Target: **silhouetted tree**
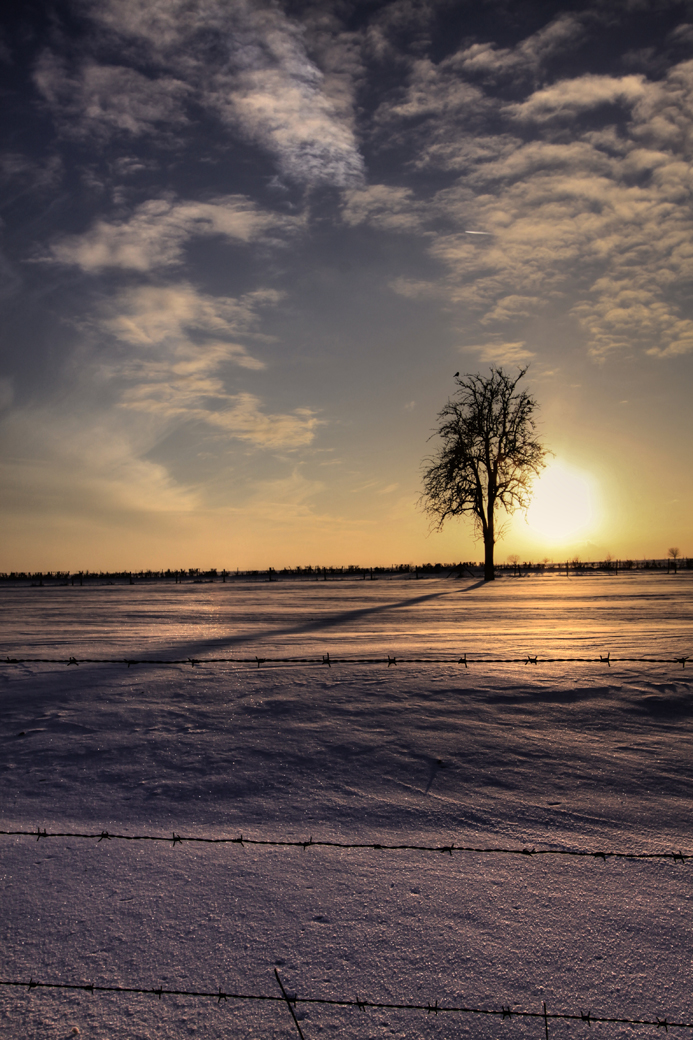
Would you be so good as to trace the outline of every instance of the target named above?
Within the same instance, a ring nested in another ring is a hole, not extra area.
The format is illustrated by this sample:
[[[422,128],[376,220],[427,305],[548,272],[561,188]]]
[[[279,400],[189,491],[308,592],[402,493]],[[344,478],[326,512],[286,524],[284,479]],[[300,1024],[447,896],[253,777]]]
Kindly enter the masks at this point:
[[[672,547],[668,549],[667,554],[668,558],[672,561],[675,575],[677,572],[677,561],[680,556],[680,551],[678,547]],[[669,564],[668,567],[669,570]]]
[[[503,532],[496,526],[496,510],[500,505],[510,514],[518,508],[526,509],[529,503],[532,478],[545,466],[546,451],[536,438],[535,411],[538,403],[526,392],[515,389],[526,372],[524,367],[514,380],[501,369],[491,367],[491,376],[469,375],[454,377],[459,389],[439,414],[440,424],[435,434],[443,440],[438,452],[424,460],[422,505],[439,530],[450,517],[465,515],[473,516],[476,530],[483,537],[485,552],[484,577],[487,582],[494,579],[494,545]]]

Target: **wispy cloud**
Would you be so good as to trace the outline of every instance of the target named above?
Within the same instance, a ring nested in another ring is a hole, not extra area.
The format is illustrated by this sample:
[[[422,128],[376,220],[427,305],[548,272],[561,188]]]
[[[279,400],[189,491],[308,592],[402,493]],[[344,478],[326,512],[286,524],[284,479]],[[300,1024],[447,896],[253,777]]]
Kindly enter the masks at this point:
[[[558,16],[546,26],[511,48],[498,47],[494,42],[474,43],[458,52],[450,62],[452,66],[468,74],[477,75],[487,81],[494,82],[504,77],[530,73],[534,75],[539,74],[547,61],[577,42],[584,33],[583,21],[573,13],[565,13]]]
[[[62,174],[62,163],[58,155],[53,155],[47,161],[39,162],[20,152],[7,151],[0,154],[0,179],[6,184],[12,184],[15,188],[21,186],[21,191],[44,191],[51,188],[55,188]]]
[[[83,336],[67,368],[59,400],[41,405],[15,402],[11,380],[0,381],[4,462],[0,468],[4,489],[3,504],[8,514],[29,512],[38,524],[48,507],[55,526],[65,521],[64,539],[69,542],[76,527],[75,508],[81,524],[117,529],[131,525],[143,534],[167,536],[174,518],[198,516],[210,503],[202,480],[180,478],[166,462],[151,456],[159,444],[177,430],[185,429],[189,445],[213,438],[217,446],[236,442],[244,453],[294,451],[311,443],[322,421],[311,408],[270,409],[260,395],[238,385],[239,378],[259,376],[267,366],[241,340],[267,341],[257,332],[263,309],[277,304],[279,293],[261,289],[238,298],[210,296],[183,282],[166,286],[140,286],[117,293],[79,326]]]
[[[81,235],[66,236],[53,244],[50,251],[52,257],[59,262],[76,265],[89,272],[96,272],[108,267],[145,271],[177,263],[180,259],[186,242],[196,237],[220,236],[246,243],[259,237],[272,228],[276,231],[294,228],[298,225],[295,219],[272,214],[261,209],[242,196],[228,196],[205,202],[180,201],[169,198],[152,199],[140,205],[129,218],[118,221],[98,220],[89,231]]]
[[[412,189],[378,184],[374,184],[367,187],[346,192],[344,198],[343,218],[346,223],[354,226],[362,223],[366,223],[384,230],[397,231],[412,231],[421,229],[421,218]]]
[[[364,166],[354,131],[354,82],[359,66],[356,50],[345,37],[321,30],[320,18],[313,24],[311,40],[314,57],[308,56],[306,27],[293,20],[277,6],[239,0],[231,5],[220,0],[173,0],[166,4],[145,3],[140,0],[100,0],[85,7],[98,29],[91,46],[95,50],[114,36],[124,64],[116,66],[99,63],[93,54],[81,58],[75,71],[69,73],[60,55],[46,51],[35,72],[36,83],[62,126],[73,134],[125,132],[134,135],[184,127],[190,118],[184,105],[190,100],[274,155],[281,175],[295,182],[311,185],[323,183],[345,187],[363,181]]]
[[[642,75],[632,75],[619,78],[603,75],[586,75],[575,79],[561,81],[536,91],[522,103],[509,105],[507,111],[519,120],[535,120],[539,121],[561,116],[573,117],[582,111],[593,109],[606,104],[624,103],[630,105],[643,98],[647,91],[647,85]]]
[[[192,343],[191,337],[217,338],[221,335],[233,337],[250,332],[258,319],[257,308],[277,303],[281,295],[272,290],[260,290],[240,298],[212,296],[200,292],[188,283],[179,283],[166,286],[146,286],[130,289],[120,293],[103,308],[108,313],[98,321],[99,327],[109,331],[121,341],[150,348],[163,344]]]
[[[148,516],[159,528],[166,516],[190,513],[201,505],[199,492],[176,482],[164,466],[145,457],[152,443],[150,433],[133,422],[124,423],[118,413],[93,410],[75,398],[69,413],[47,406],[24,405],[13,410],[3,422],[4,459],[0,467],[4,491],[4,506],[10,516],[16,511],[21,515],[28,515],[38,527],[45,525],[45,513],[50,512],[52,526],[60,528],[64,523],[66,539],[75,525],[75,502],[82,523],[119,526],[127,516],[146,526]]]
[[[218,71],[206,90],[206,98],[226,122],[240,127],[247,136],[275,154],[283,175],[297,182],[328,183],[344,187],[363,181],[364,165],[354,134],[353,89],[349,77],[332,66],[328,76],[307,56],[304,32],[276,9],[256,10],[247,17],[242,50],[237,49],[228,68]]]
[[[429,251],[448,273],[433,283],[404,277],[392,282],[395,290],[409,297],[435,295],[466,307],[482,328],[502,330],[517,332],[542,307],[564,307],[583,329],[593,358],[637,350],[661,357],[690,352],[692,328],[685,288],[693,273],[690,159],[693,136],[693,61],[674,66],[663,79],[653,82],[642,76],[586,76],[562,80],[529,93],[524,101],[512,104],[483,95],[461,117],[454,105],[441,104],[441,90],[450,91],[448,69],[428,68],[429,86],[415,65],[406,103],[394,102],[378,118],[393,122],[409,142],[420,140],[420,128],[409,122],[412,110],[425,114],[426,138],[432,143],[418,153],[416,163],[460,171],[453,184],[429,196],[412,196],[403,189],[380,189],[377,195],[355,193],[347,206],[348,219],[368,221],[381,228],[418,227],[427,237]],[[588,114],[606,103],[622,104],[620,121],[600,127],[587,118],[567,136],[552,116]],[[475,139],[472,125],[492,104],[499,133]],[[492,232],[487,237],[464,234],[470,226]],[[470,130],[460,146],[460,118]]]
[[[536,356],[534,352],[528,349],[525,342],[492,343],[464,346],[462,352],[478,354],[480,361],[496,365],[503,364],[511,365],[517,363],[523,363]]]
[[[111,65],[101,65],[92,60],[87,60],[71,73],[58,56],[47,50],[38,61],[34,74],[35,83],[56,117],[62,133],[72,137],[82,137],[92,134],[103,137],[118,132],[137,137],[171,127],[180,127],[188,121],[183,107],[186,96],[190,94],[190,87],[179,79],[169,76],[160,76],[153,79],[131,68]]]
[[[257,372],[266,366],[237,341],[237,337],[252,335],[261,308],[275,304],[279,295],[270,291],[260,291],[238,298],[205,296],[185,282],[174,286],[134,288],[118,295],[109,306],[109,314],[99,319],[98,326],[131,349],[100,363],[101,376],[119,388],[117,402],[121,407],[145,413],[162,423],[203,422],[238,439],[266,448],[292,448],[311,443],[320,420],[310,409],[299,408],[290,413],[266,414],[258,396],[229,387],[220,373],[228,365]]]

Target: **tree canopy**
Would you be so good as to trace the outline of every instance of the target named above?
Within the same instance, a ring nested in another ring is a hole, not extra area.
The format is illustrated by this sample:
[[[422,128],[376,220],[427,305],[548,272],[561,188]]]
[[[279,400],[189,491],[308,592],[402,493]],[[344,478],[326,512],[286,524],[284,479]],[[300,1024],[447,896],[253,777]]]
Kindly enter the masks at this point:
[[[439,530],[450,517],[469,515],[473,517],[476,529],[483,539],[485,550],[485,580],[494,579],[494,545],[502,532],[496,524],[496,510],[501,505],[508,514],[529,505],[532,480],[545,465],[547,451],[537,439],[535,417],[537,402],[529,393],[516,387],[527,371],[526,367],[513,379],[500,368],[492,367],[490,376],[473,375],[455,376],[458,390],[438,415],[439,425],[433,436],[441,438],[439,450],[424,460],[423,490],[423,507]]]

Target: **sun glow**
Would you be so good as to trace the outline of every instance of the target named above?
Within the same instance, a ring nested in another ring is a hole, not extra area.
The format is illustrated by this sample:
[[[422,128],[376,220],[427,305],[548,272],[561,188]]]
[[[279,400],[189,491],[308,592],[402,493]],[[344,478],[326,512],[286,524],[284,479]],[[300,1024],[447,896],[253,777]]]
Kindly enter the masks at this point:
[[[553,544],[565,543],[578,537],[587,535],[596,525],[598,520],[596,507],[594,483],[590,477],[559,462],[555,462],[548,467],[535,484],[531,503],[527,513],[527,523],[534,533]]]

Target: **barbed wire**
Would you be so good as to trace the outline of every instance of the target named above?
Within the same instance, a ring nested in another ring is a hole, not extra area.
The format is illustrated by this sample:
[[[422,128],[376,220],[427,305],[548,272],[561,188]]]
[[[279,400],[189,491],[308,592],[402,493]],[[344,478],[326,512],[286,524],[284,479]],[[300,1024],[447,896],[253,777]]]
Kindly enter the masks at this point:
[[[347,842],[317,839],[274,839],[239,837],[213,837],[180,835],[174,831],[171,836],[148,834],[128,834],[112,833],[105,830],[90,832],[49,832],[38,827],[35,831],[23,830],[0,830],[0,836],[31,837],[37,840],[53,838],[71,838],[101,841],[108,840],[137,842],[146,841],[176,845],[187,843],[218,845],[259,846],[285,848],[330,848],[346,850],[370,850],[386,852],[410,851],[449,854],[457,853],[514,855],[526,857],[539,856],[555,856],[600,859],[645,860],[666,860],[683,863],[693,859],[693,854],[679,851],[641,852],[602,849],[598,850],[544,849],[533,847],[470,846],[451,843],[434,845],[374,842]]]
[[[43,982],[34,980],[0,979],[0,986],[21,988],[29,990],[43,989],[87,992],[91,994],[126,994],[162,997],[175,996],[214,999],[219,1003],[223,1001],[238,1001],[276,1003],[287,1003],[292,1011],[296,1005],[321,1006],[380,1010],[416,1011],[431,1014],[462,1014],[497,1017],[503,1019],[519,1018],[544,1020],[548,1030],[548,1021],[576,1021],[591,1024],[623,1024],[633,1026],[647,1026],[666,1029],[675,1028],[693,1029],[693,1022],[672,1020],[654,1015],[631,1018],[621,1015],[594,1015],[590,1012],[548,1012],[545,1002],[541,1011],[516,1010],[510,1004],[492,1008],[484,1008],[442,1004],[437,1001],[425,1004],[400,1001],[387,1002],[356,998],[326,997],[306,997],[287,992],[276,969],[274,970],[282,995],[236,993],[223,990],[177,989],[160,986],[156,987],[105,985],[90,983]],[[294,1015],[294,1020],[301,1036],[301,1031]]]
[[[223,657],[163,659],[145,658],[80,658],[73,656],[64,658],[20,657],[7,656],[0,663],[9,664],[60,664],[68,666],[78,666],[82,664],[109,664],[157,666],[188,665],[193,667],[202,665],[223,664],[255,665],[258,669],[263,665],[309,665],[330,667],[334,665],[385,665],[389,667],[399,665],[464,665],[466,669],[471,665],[504,664],[553,665],[566,663],[597,664],[635,663],[680,664],[683,668],[692,657],[688,655],[665,657],[612,657],[610,651],[595,657],[541,657],[527,653],[521,656],[509,657],[471,657],[467,654],[451,657],[400,657],[387,655],[383,657],[333,657],[327,652],[318,657]]]

